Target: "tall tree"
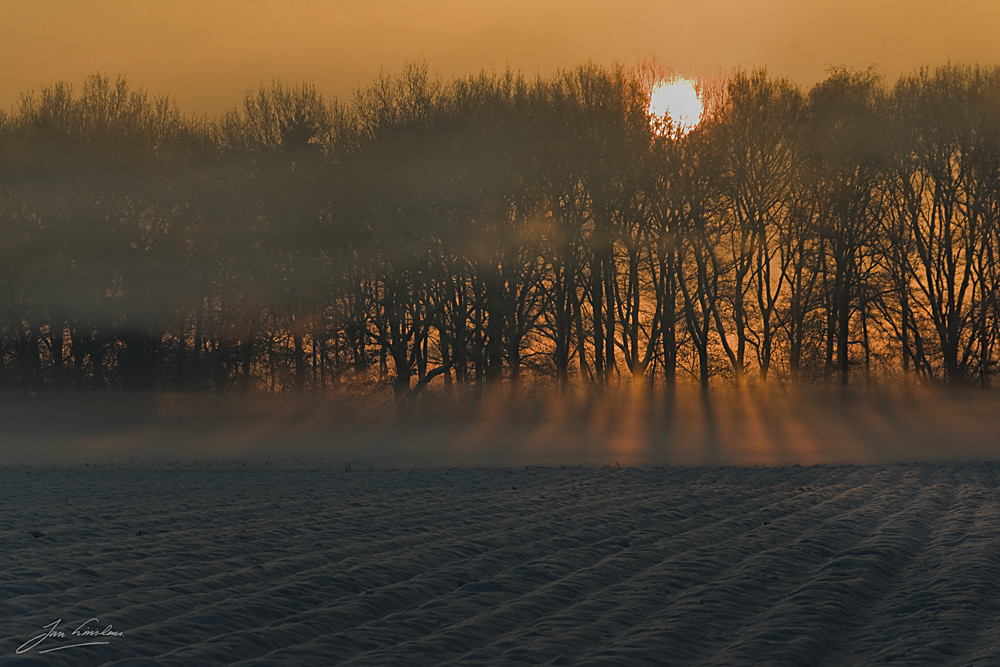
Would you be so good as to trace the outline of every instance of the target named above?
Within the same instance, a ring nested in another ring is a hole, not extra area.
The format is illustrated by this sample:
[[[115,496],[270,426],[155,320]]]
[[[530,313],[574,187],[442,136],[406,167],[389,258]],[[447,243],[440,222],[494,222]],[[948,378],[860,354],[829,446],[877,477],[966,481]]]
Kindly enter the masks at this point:
[[[885,108],[886,96],[881,77],[871,70],[863,72],[835,69],[810,91],[807,109],[807,152],[820,201],[819,219],[826,260],[824,272],[827,301],[829,360],[836,367],[841,385],[847,385],[849,377],[852,322],[864,327],[867,310],[864,276],[877,261],[873,254],[877,246],[877,232],[882,211],[881,180],[888,158]]]

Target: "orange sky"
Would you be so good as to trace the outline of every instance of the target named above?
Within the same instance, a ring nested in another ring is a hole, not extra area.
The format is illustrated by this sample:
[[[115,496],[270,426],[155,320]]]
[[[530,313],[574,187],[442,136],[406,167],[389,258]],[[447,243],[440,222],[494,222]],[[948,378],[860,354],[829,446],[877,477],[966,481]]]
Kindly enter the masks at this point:
[[[683,3],[670,0],[461,0],[0,0],[0,108],[11,108],[21,92],[64,79],[78,86],[89,73],[123,74],[153,94],[169,94],[187,114],[218,113],[236,105],[248,89],[275,78],[312,81],[327,95],[347,98],[357,87],[367,85],[380,71],[397,72],[405,61],[425,57],[432,71],[448,76],[509,64],[530,74],[548,74],[586,61],[634,63],[639,58],[653,58],[686,74],[713,74],[736,67],[761,65],[806,87],[822,77],[827,63],[863,67],[875,64],[890,80],[919,66],[955,62],[1000,63],[1000,0],[689,0]]]

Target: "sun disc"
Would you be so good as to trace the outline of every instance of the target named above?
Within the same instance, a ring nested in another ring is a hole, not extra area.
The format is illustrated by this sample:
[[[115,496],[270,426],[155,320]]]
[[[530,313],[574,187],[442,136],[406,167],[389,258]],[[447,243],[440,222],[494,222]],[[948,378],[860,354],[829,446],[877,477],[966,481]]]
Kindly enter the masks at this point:
[[[682,135],[694,129],[700,121],[703,113],[703,104],[694,82],[685,78],[680,77],[657,84],[650,95],[649,113],[654,122],[669,119],[675,131]]]

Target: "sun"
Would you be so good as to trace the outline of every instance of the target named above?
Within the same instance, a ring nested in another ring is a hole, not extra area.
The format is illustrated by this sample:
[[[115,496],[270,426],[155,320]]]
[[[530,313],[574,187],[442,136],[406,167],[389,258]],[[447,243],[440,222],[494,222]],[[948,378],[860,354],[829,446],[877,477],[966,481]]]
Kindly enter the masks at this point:
[[[654,87],[650,96],[649,109],[649,114],[654,125],[666,118],[670,121],[673,131],[680,135],[685,135],[697,126],[701,119],[703,112],[703,103],[699,95],[694,81],[682,77],[678,77],[667,81],[660,82]],[[666,132],[661,129],[660,133]]]

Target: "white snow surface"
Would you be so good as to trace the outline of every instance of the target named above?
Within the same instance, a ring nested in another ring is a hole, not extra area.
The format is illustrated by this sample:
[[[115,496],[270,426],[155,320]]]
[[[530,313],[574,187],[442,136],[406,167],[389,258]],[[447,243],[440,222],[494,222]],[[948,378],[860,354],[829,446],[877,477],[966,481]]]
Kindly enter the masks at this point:
[[[997,472],[991,464],[901,464],[888,466],[459,469],[407,470],[278,469],[273,467],[7,468],[1,471],[4,513],[0,525],[5,564],[0,575],[3,665],[59,658],[58,664],[248,664],[605,664],[998,664],[1000,654],[1000,495]],[[18,657],[15,651],[57,618],[68,628],[92,618],[125,634],[103,644],[38,655],[73,639],[49,639]]]
[[[905,411],[898,402],[853,404],[771,420],[769,406],[736,402],[666,424],[644,413],[630,422],[629,408],[566,419],[417,420],[337,430],[341,417],[315,417],[314,409],[263,416],[259,410],[218,416],[228,427],[168,404],[110,424],[101,405],[61,417],[6,405],[7,427],[0,460],[0,665],[443,664],[928,664],[1000,664],[1000,480],[992,405],[964,399]],[[56,620],[65,637],[44,635]]]

